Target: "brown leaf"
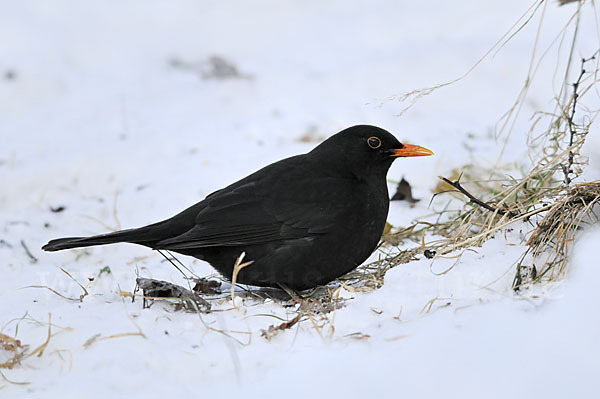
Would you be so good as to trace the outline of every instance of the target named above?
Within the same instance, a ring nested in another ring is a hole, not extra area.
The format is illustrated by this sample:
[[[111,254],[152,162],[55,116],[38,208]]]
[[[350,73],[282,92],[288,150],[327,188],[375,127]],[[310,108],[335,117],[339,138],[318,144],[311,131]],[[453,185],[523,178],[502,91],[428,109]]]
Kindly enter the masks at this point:
[[[261,335],[262,336],[269,340],[276,335],[281,331],[288,329],[292,327],[300,321],[302,315],[300,313],[290,321],[284,322],[277,326],[273,325],[269,326],[267,330],[261,329]]]
[[[216,280],[211,280],[204,278],[194,279],[195,284],[192,290],[196,293],[201,294],[214,295],[222,293],[221,292],[220,288],[222,283]]]

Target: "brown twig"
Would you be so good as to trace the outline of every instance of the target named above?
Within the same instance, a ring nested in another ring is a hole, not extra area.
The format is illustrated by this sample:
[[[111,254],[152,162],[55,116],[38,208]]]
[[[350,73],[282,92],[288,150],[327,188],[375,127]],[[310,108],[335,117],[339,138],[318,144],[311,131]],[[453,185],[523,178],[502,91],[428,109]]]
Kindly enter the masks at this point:
[[[269,340],[279,332],[292,328],[295,325],[300,321],[302,317],[302,313],[298,313],[294,318],[288,321],[282,323],[276,326],[272,325],[267,328],[269,329],[261,329],[261,336]]]
[[[492,212],[496,212],[499,214],[512,216],[512,213],[506,211],[502,209],[496,208],[480,200],[473,195],[469,192],[462,186],[458,180],[454,181],[450,181],[450,180],[444,177],[439,178],[469,198],[470,202],[472,202]]]

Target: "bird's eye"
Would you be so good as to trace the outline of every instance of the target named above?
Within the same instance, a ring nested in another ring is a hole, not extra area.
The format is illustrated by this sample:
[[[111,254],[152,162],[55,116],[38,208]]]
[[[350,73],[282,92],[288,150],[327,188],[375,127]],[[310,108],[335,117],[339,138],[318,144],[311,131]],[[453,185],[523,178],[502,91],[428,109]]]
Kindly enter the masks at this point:
[[[367,143],[371,149],[379,149],[377,148],[381,147],[381,141],[378,137],[372,136],[367,139]]]

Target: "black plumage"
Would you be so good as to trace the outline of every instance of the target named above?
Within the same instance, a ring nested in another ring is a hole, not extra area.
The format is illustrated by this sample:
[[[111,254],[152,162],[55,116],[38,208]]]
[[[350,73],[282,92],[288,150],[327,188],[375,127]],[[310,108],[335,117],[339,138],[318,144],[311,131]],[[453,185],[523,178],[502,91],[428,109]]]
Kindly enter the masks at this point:
[[[125,242],[182,253],[207,261],[227,278],[231,279],[235,261],[243,251],[245,255],[244,261],[254,261],[238,273],[237,282],[251,285],[276,287],[281,285],[300,290],[326,283],[352,270],[364,261],[377,246],[385,225],[389,205],[386,174],[394,159],[404,156],[432,155],[432,151],[416,146],[402,144],[389,132],[373,126],[361,125],[346,129],[323,142],[309,153],[288,158],[274,163],[228,186],[209,195],[203,200],[171,218],[144,227],[89,237],[71,237],[52,240],[42,248],[49,251]]]

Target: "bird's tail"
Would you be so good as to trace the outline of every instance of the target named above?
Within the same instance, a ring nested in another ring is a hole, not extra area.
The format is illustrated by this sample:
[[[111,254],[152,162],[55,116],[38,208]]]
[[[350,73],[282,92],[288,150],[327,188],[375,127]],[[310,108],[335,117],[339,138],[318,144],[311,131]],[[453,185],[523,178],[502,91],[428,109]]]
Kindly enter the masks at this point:
[[[88,237],[70,237],[55,239],[50,241],[42,247],[43,250],[48,251],[58,251],[66,249],[110,244],[124,242],[134,243],[144,245],[151,246],[150,242],[151,242],[145,234],[138,229],[129,229],[110,233]]]
[[[55,239],[49,242],[41,248],[46,251],[57,251],[74,248],[102,245],[125,242],[143,245],[155,249],[155,245],[166,238],[175,237],[191,229],[195,226],[195,219],[200,209],[205,206],[202,201],[169,219],[142,227],[124,230],[88,237],[70,237]]]

